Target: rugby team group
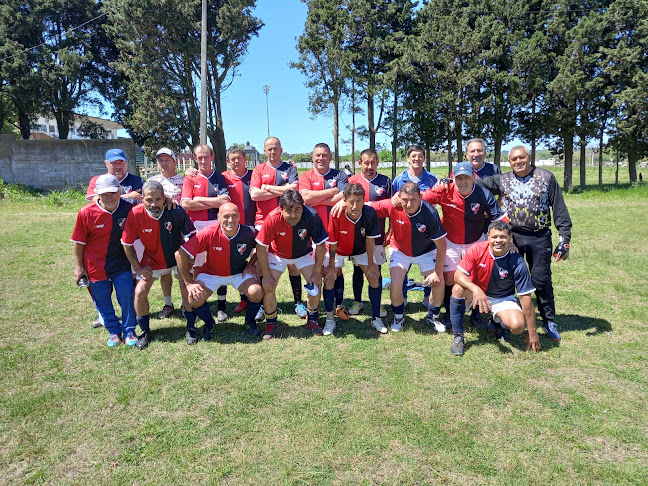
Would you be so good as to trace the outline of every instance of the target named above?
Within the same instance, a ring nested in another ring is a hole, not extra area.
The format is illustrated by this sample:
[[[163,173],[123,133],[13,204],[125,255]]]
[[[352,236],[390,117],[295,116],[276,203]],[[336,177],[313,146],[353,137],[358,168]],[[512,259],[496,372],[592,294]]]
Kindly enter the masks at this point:
[[[502,173],[497,165],[484,162],[486,148],[483,139],[470,139],[466,144],[466,161],[457,163],[450,177],[441,179],[425,169],[425,150],[414,144],[407,151],[408,168],[394,180],[378,172],[378,154],[370,148],[360,152],[359,173],[354,175],[348,166],[342,172],[331,167],[332,155],[328,144],[318,143],[312,151],[313,168],[299,174],[294,165],[281,159],[282,149],[279,139],[271,136],[264,143],[265,162],[248,170],[244,151],[235,145],[226,152],[229,169],[222,173],[213,169],[214,154],[208,145],[197,145],[192,152],[198,168],[189,168],[183,176],[176,173],[177,160],[173,151],[162,147],[155,156],[161,173],[146,180],[128,172],[126,156],[121,149],[109,149],[104,160],[108,173],[92,178],[87,191],[88,204],[79,211],[71,239],[74,245],[76,283],[87,287],[98,314],[93,326],[104,326],[110,334],[108,346],[126,345],[144,349],[152,342],[148,296],[154,282],[160,280],[165,304],[158,316],[162,320],[175,312],[171,295],[174,274],[180,289],[188,345],[211,339],[216,321],[226,321],[226,291],[229,284],[241,294],[235,312],[245,312],[245,324],[252,335],[271,340],[278,333],[276,284],[287,269],[297,315],[305,320],[309,333],[327,336],[334,333],[337,322],[362,313],[364,280],[368,282],[370,324],[379,334],[403,330],[411,265],[417,265],[422,275],[424,302],[428,310],[425,323],[440,334],[452,329],[451,353],[464,355],[464,320],[467,309],[471,325],[507,340],[510,334],[525,334],[526,350],[540,350],[535,308],[531,295],[534,291],[545,337],[559,342],[550,264],[568,257],[571,233],[571,220],[558,183],[550,171],[533,166],[526,148],[518,145],[509,151],[510,172]],[[382,321],[388,314],[381,304],[383,285],[381,266],[389,261],[392,320],[389,326]],[[353,266],[353,304],[347,309],[343,304],[345,286],[342,268],[348,260]],[[559,242],[552,252],[551,220],[559,232]],[[216,320],[207,300],[217,292]],[[326,315],[323,328],[320,324],[319,307],[323,296]],[[113,289],[122,314],[119,319],[112,304]],[[205,322],[199,333],[197,318]],[[442,207],[441,218],[434,205]]]

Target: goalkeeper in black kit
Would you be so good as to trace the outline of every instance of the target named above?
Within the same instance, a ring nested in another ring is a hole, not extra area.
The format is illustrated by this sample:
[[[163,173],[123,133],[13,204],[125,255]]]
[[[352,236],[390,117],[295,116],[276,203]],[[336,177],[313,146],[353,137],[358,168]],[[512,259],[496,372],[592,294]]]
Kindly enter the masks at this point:
[[[527,262],[536,291],[537,303],[546,337],[559,342],[561,338],[555,322],[555,305],[551,274],[551,262],[552,254],[556,262],[568,258],[570,244],[572,223],[561,190],[555,177],[550,171],[532,166],[526,149],[522,146],[515,146],[509,153],[509,163],[513,171],[484,178],[477,182],[483,185],[495,195],[501,195],[503,207],[512,226],[514,243]],[[551,227],[552,211],[554,223],[559,233],[560,241],[552,253]]]

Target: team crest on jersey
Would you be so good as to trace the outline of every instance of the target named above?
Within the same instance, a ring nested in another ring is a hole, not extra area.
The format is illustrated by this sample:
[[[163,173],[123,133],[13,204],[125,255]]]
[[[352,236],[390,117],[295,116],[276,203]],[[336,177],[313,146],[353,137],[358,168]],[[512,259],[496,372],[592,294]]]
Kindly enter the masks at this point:
[[[375,191],[378,196],[381,196],[385,191],[386,190],[382,187],[377,187],[376,186]]]
[[[363,226],[360,230],[361,236],[364,237],[365,237],[366,232],[364,227]]]
[[[421,223],[417,223],[417,229],[422,233],[426,231],[426,225]]]
[[[300,229],[298,232],[298,234],[301,239],[305,239],[305,238],[307,234],[307,230],[305,229]]]
[[[508,272],[507,270],[503,268],[500,268],[498,269],[499,273],[501,279],[506,278],[508,276]]]
[[[240,254],[243,255],[247,247],[247,244],[243,243],[244,244],[237,244],[237,249]]]
[[[165,222],[164,226],[167,231],[171,232],[172,228],[172,223],[170,222]]]
[[[122,191],[123,194],[127,194],[131,192],[132,190],[132,186],[122,186]]]
[[[330,183],[330,187],[332,188],[336,187],[337,181],[334,179],[332,179],[328,182]]]
[[[119,218],[118,220],[118,224],[120,228],[122,228],[125,222],[126,218]]]
[[[480,204],[478,203],[471,203],[471,209],[475,215],[476,214],[477,214],[480,208]]]
[[[282,178],[286,180],[288,179],[288,173],[284,171],[281,174]]]

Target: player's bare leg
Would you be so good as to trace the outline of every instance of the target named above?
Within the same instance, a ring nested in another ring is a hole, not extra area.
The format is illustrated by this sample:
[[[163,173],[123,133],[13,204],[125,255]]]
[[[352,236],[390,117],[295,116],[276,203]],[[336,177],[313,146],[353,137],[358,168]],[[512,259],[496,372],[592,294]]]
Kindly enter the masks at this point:
[[[151,339],[150,320],[148,296],[151,288],[156,279],[152,278],[138,280],[135,287],[134,303],[135,305],[137,323],[142,331],[142,335],[138,337],[136,346],[140,349],[147,347]]]
[[[390,270],[391,283],[390,288],[390,294],[392,309],[394,313],[394,320],[391,326],[392,331],[397,332],[401,330],[404,323],[404,307],[403,284],[407,271],[406,269],[399,267],[391,267]]]

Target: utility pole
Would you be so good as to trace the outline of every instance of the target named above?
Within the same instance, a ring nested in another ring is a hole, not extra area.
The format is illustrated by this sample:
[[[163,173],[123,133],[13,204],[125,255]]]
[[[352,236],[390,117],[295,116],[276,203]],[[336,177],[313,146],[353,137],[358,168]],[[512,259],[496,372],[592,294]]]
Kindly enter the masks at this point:
[[[270,85],[263,85],[263,90],[266,96],[266,102],[267,122],[267,128],[268,138],[270,137],[269,118],[269,105],[268,96],[270,89]]]
[[[207,0],[202,0],[201,40],[201,96],[200,119],[200,144],[207,144]]]

